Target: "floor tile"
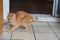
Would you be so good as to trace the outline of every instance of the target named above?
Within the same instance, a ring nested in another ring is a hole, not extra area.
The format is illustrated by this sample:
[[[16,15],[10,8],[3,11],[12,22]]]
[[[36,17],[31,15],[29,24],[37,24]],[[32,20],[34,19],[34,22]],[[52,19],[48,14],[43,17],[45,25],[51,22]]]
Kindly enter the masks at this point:
[[[22,32],[23,28],[24,30],[23,26],[19,26],[16,30],[13,31],[16,32]],[[33,31],[32,30],[32,26],[30,26],[27,32],[32,33]]]
[[[58,40],[56,36],[52,33],[35,33],[36,37],[36,40]]]
[[[60,33],[56,33],[59,38],[60,40]]]
[[[49,23],[51,27],[52,27],[55,32],[60,33],[60,23]]]
[[[51,26],[53,30],[59,38],[60,40],[60,23],[49,23]]]
[[[7,32],[9,28],[10,27],[8,23],[4,24],[3,33],[2,39],[3,38],[2,40],[11,40],[9,39],[16,40],[35,40],[35,38],[36,36],[36,40],[57,40],[59,39],[55,36],[57,35],[60,39],[60,23],[50,23],[49,24],[46,22],[33,22],[28,31],[26,32],[21,32],[23,29],[23,27],[21,26],[17,28],[17,29],[13,31],[12,35],[12,39],[11,37],[11,33]],[[52,32],[54,31],[56,34],[56,35]],[[51,30],[52,27],[53,31]],[[50,26],[48,25],[50,24]],[[51,26],[51,28],[49,27]],[[34,30],[34,34],[33,32]],[[33,27],[32,28],[32,26],[33,26]],[[35,36],[34,35],[35,33]]]
[[[1,40],[11,40],[9,39],[0,39]]]
[[[9,24],[7,23],[4,24],[3,32],[2,39],[5,40],[3,39],[8,40],[11,38],[11,33],[8,32],[9,26]]]
[[[3,32],[2,39],[10,39],[11,38],[11,34],[7,32]]]
[[[47,22],[35,22],[33,23],[33,27],[35,34],[36,40],[58,40],[58,39],[49,26]]]
[[[23,40],[21,39],[11,39],[14,40]]]
[[[17,39],[28,40],[34,40],[34,37],[32,33],[26,33],[22,32],[24,33],[18,32],[14,32],[12,36],[12,39]]]
[[[10,26],[8,22],[5,22],[4,25],[3,31],[6,32],[9,30]]]
[[[52,31],[49,26],[46,22],[34,22],[33,24],[33,28],[36,33],[48,33],[52,32]]]
[[[27,32],[21,32],[20,28],[17,29],[13,32],[12,39],[16,39],[27,40],[34,40],[34,36],[33,33],[32,28],[31,26]]]

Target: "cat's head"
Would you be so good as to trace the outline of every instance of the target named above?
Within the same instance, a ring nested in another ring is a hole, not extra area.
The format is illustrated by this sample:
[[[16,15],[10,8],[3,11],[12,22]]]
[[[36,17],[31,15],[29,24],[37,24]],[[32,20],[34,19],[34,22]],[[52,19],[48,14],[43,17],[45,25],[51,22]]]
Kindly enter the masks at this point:
[[[8,13],[7,20],[8,18],[8,22],[12,23],[13,22],[15,18],[15,14],[13,13]]]

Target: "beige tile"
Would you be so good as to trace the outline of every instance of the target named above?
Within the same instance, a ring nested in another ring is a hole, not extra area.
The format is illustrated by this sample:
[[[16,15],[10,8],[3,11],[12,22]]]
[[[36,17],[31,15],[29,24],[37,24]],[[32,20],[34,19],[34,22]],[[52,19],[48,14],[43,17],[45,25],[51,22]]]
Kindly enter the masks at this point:
[[[28,33],[22,32],[24,33],[18,32],[14,32],[12,36],[12,39],[17,39],[28,40],[34,40],[34,37],[32,33]]]
[[[21,32],[20,28],[17,29],[13,32],[12,39],[16,39],[27,40],[34,40],[34,37],[31,26],[27,32]]]
[[[54,32],[55,32],[59,39],[60,39],[60,23],[49,23],[51,26]]]
[[[14,32],[20,32],[24,29],[23,26],[18,27],[15,31],[14,29]],[[27,32],[32,33],[33,31],[32,30],[32,26],[30,26]]]
[[[8,40],[11,38],[11,33],[8,32],[9,26],[9,24],[7,23],[4,24],[3,32],[2,39],[5,40],[3,39]]]
[[[0,39],[1,40],[11,40],[9,39]]]
[[[60,23],[49,23],[53,29],[56,33],[60,33]]]
[[[40,25],[41,26],[48,25],[47,22],[42,22],[38,21],[40,22],[33,22],[33,25]]]
[[[35,33],[36,37],[36,40],[58,40],[56,36],[52,33]]]
[[[11,39],[14,40],[23,40],[21,39]]]
[[[3,31],[6,32],[9,30],[10,26],[8,22],[5,22],[4,25]]]
[[[33,27],[35,34],[36,40],[58,40],[56,36],[51,29],[48,24],[49,23],[43,22],[35,22],[33,23]]]
[[[33,28],[36,33],[51,33],[52,31],[49,26],[46,22],[34,22],[33,24]]]
[[[3,32],[2,39],[10,39],[11,38],[11,34],[7,32]]]
[[[59,38],[60,40],[60,33],[56,33]]]

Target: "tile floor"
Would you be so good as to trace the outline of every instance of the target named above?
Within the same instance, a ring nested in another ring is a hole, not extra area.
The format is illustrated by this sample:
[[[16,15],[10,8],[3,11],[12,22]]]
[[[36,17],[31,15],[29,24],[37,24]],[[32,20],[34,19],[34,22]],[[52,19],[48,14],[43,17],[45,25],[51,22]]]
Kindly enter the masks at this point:
[[[9,25],[7,21],[4,25],[4,26],[2,39],[0,39],[1,40],[60,40],[60,23],[56,22],[42,22],[38,21],[40,22],[33,22],[31,26],[30,25],[30,29],[26,32],[22,32],[20,31],[24,28],[20,27],[18,28],[11,33],[7,32],[7,31],[9,27]]]

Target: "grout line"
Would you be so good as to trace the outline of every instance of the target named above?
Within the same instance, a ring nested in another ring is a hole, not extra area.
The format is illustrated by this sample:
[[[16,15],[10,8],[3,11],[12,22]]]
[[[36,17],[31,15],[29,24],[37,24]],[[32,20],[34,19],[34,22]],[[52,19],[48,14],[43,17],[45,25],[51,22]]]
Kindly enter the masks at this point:
[[[10,40],[12,40],[13,31],[12,30]]]
[[[34,31],[33,24],[31,24],[33,33],[35,40],[36,40],[35,32]]]
[[[51,29],[53,33],[54,33],[58,40],[60,40],[60,39],[55,32],[49,23],[47,21],[47,23]]]

